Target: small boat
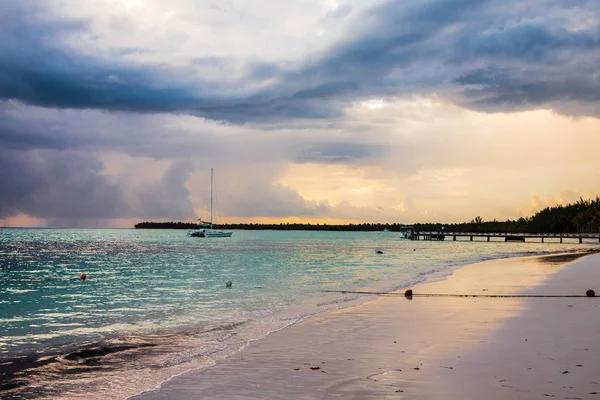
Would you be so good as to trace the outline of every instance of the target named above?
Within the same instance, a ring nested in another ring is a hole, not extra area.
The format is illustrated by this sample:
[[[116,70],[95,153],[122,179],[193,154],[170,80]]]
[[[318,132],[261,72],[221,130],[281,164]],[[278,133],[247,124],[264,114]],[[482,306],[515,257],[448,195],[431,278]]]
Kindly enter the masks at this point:
[[[188,231],[188,236],[193,237],[231,237],[233,233],[234,232],[228,232],[224,231],[216,230],[212,228],[207,228],[209,229],[200,229]]]
[[[210,212],[210,221],[203,221],[199,219],[200,223],[198,229],[188,231],[187,234],[190,237],[231,237],[234,232],[230,232],[219,230],[213,229],[213,170],[211,167],[211,189]]]

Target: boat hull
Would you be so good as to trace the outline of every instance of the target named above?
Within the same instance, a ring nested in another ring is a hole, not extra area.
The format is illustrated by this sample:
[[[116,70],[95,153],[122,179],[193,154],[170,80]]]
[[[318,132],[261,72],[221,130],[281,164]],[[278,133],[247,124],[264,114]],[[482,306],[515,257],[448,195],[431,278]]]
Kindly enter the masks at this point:
[[[231,237],[233,233],[233,232],[218,231],[202,230],[200,231],[189,231],[188,234],[189,237]]]
[[[227,232],[219,231],[217,232],[205,232],[205,236],[208,237],[231,237],[233,232]]]

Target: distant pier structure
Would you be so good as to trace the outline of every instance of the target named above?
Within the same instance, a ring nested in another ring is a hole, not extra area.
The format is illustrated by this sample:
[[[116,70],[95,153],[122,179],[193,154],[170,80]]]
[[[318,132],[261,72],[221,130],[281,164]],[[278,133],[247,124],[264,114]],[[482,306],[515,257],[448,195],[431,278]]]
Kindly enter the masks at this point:
[[[410,225],[401,225],[400,228],[400,237],[403,239],[413,239],[413,234],[415,231],[414,227]]]
[[[594,234],[570,233],[556,234],[552,233],[548,234],[520,234],[498,233],[484,233],[444,232],[443,228],[438,231],[420,231],[416,230],[411,226],[402,226],[400,229],[400,237],[413,240],[426,240],[430,241],[434,240],[441,241],[452,238],[452,241],[485,241],[524,242],[534,240],[539,240],[543,243],[563,243],[563,241],[583,243],[586,242],[596,241],[600,244],[600,233]]]

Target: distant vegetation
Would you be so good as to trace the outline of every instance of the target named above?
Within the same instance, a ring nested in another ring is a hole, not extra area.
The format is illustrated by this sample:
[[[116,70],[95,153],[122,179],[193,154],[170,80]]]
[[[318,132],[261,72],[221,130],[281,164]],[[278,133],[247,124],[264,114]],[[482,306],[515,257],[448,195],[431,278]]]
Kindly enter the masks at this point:
[[[587,233],[600,232],[600,197],[593,200],[585,200],[581,198],[576,202],[571,204],[548,207],[538,212],[534,216],[527,218],[522,217],[518,220],[496,221],[483,221],[481,217],[477,217],[469,222],[454,224],[429,223],[425,224],[415,224],[415,229],[423,231],[438,230],[443,226],[445,231],[452,232],[511,233]]]
[[[386,228],[391,231],[398,231],[401,225],[397,223],[392,224],[376,223],[350,224],[344,225],[340,225],[300,223],[259,224],[247,223],[239,223],[237,224],[219,224],[217,228],[222,229],[262,230],[310,230],[333,231],[381,231]],[[194,223],[172,222],[143,222],[135,225],[135,229],[197,229],[198,225]]]
[[[450,224],[436,223],[414,224],[414,229],[422,231],[441,230],[442,226],[446,232],[533,233],[587,233],[600,232],[600,197],[595,199],[585,200],[581,198],[576,202],[571,204],[548,207],[538,212],[532,217],[515,220],[499,221],[483,221],[482,217],[477,217],[469,222]],[[332,231],[381,231],[386,228],[390,231],[399,231],[402,224],[365,223],[340,225],[318,224],[282,223],[278,224],[219,224],[219,229],[263,230],[309,230]],[[135,225],[135,229],[195,229],[199,226],[194,223],[176,222],[143,222]]]
[[[143,222],[133,225],[137,229],[197,229],[199,225],[195,223],[179,222]]]

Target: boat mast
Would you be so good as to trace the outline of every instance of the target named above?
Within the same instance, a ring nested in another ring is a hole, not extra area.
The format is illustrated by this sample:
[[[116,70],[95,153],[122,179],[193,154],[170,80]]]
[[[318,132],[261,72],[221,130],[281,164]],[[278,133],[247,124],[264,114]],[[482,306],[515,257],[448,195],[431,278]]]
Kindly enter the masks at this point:
[[[213,229],[213,187],[213,168],[211,168],[211,190],[210,209],[210,228]]]

